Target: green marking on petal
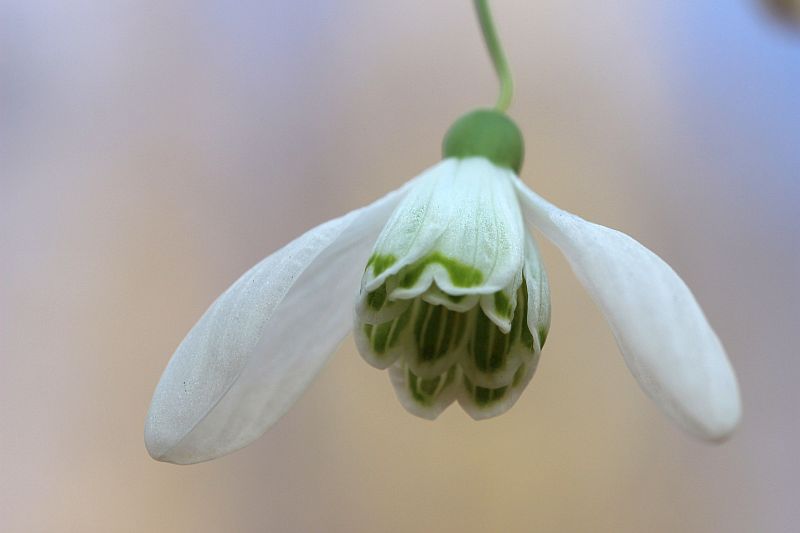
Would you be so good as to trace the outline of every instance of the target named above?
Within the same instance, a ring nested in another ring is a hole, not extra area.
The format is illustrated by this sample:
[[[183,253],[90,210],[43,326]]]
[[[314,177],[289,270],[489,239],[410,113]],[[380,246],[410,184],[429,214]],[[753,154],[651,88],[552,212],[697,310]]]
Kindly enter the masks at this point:
[[[472,398],[475,404],[480,407],[485,407],[503,398],[508,391],[509,387],[505,386],[497,388],[488,388],[474,385],[465,374],[463,378],[463,383],[465,388]]]
[[[368,293],[366,298],[368,306],[375,311],[379,311],[383,306],[386,301],[387,297],[387,292],[385,284],[379,287],[373,291]]]
[[[494,294],[494,304],[496,312],[500,315],[507,318],[511,316],[511,303],[509,299],[503,291],[499,291]]]
[[[409,322],[411,315],[411,307],[394,319],[377,325],[369,324],[364,324],[362,327],[364,333],[368,340],[371,353],[379,359],[387,354],[390,348],[394,347],[398,342],[403,331]]]
[[[414,326],[414,336],[418,352],[422,337],[427,320],[427,316],[431,309],[431,305],[421,301],[417,301],[415,304],[415,310],[416,316]]]
[[[424,361],[430,361],[435,359],[441,354],[439,348],[439,340],[442,330],[443,306],[435,306],[428,304],[428,312],[420,315],[420,317],[424,322],[421,328],[421,334],[417,339],[417,348],[419,358]]]
[[[524,321],[524,325],[521,332],[521,341],[526,348],[530,351],[534,351],[534,339],[532,334],[528,326],[527,321]]]
[[[528,297],[526,280],[525,282],[524,278],[518,294],[518,304],[516,313],[519,315],[521,322],[520,335],[522,344],[530,351],[534,351],[534,338],[527,322],[528,308]]]
[[[421,393],[427,396],[431,396],[435,394],[437,388],[441,380],[440,376],[427,380],[423,379],[419,380],[419,389]]]
[[[390,333],[393,323],[394,322],[386,322],[375,327],[371,339],[371,344],[374,352],[379,355],[383,355],[386,351]]]
[[[475,361],[476,367],[482,371],[487,371],[489,367],[489,352],[490,338],[492,333],[491,322],[485,314],[479,311],[476,317],[474,333],[469,348]]]
[[[533,337],[527,323],[527,304],[526,289],[524,282],[517,293],[517,307],[510,315],[511,327],[508,333],[504,333],[478,306],[470,314],[470,330],[466,347],[467,355],[460,363],[467,371],[481,373],[481,378],[476,374],[470,374],[474,378],[490,382],[477,381],[483,385],[492,384],[496,386],[512,383],[514,373],[519,369],[519,357],[529,358],[535,354]]]
[[[505,368],[507,357],[511,350],[513,337],[513,330],[507,334],[503,333],[484,313],[479,310],[476,317],[474,333],[468,348],[478,370],[488,373],[492,373]]]
[[[493,333],[494,339],[489,360],[489,367],[490,371],[495,371],[504,367],[506,358],[510,348],[510,335],[504,334],[495,327]]]
[[[367,263],[367,268],[372,267],[374,276],[378,276],[393,265],[397,260],[396,256],[389,254],[382,254],[374,253],[369,259]]]
[[[440,343],[440,349],[444,352],[449,352],[452,345],[456,334],[459,329],[458,324],[465,319],[463,314],[447,310],[446,318],[443,331],[439,341]]]
[[[415,313],[414,334],[417,362],[432,363],[450,352],[459,342],[464,333],[466,320],[463,314],[449,309],[441,305],[434,305],[420,300],[415,303]]]
[[[509,335],[512,344],[515,344],[520,337],[522,326],[526,319],[526,312],[527,302],[522,289],[518,294],[517,307],[514,315],[512,321],[511,329]]]
[[[428,406],[432,405],[446,388],[453,383],[456,373],[456,368],[454,364],[447,372],[435,377],[427,379],[421,378],[407,368],[405,373],[406,377],[406,386],[413,399],[418,403],[424,406]]]
[[[410,321],[412,313],[413,306],[409,306],[407,310],[402,313],[394,322],[393,327],[388,342],[388,347],[394,347],[398,341],[402,332]]]
[[[400,280],[400,286],[403,288],[410,288],[415,285],[427,267],[432,264],[439,264],[445,268],[453,285],[457,287],[467,288],[477,286],[483,282],[484,276],[480,270],[455,259],[446,256],[438,252],[433,252],[405,268]]]
[[[480,387],[475,387],[473,394],[473,398],[475,401],[475,403],[481,406],[488,404],[491,400],[491,394],[492,390],[488,388]]]
[[[406,380],[409,391],[414,399],[418,402],[424,404],[426,403],[426,398],[418,392],[418,383],[419,379],[414,373],[407,369],[406,374]]]
[[[456,324],[454,341],[456,344],[460,343],[464,335],[466,328],[468,320],[468,316],[463,314],[458,314],[459,319]]]
[[[409,306],[400,316],[388,321],[377,324],[364,324],[360,326],[369,345],[369,354],[378,361],[385,360],[390,351],[399,341],[402,333],[408,324],[411,317],[411,307]],[[394,353],[392,359],[400,354]]]
[[[544,348],[543,347],[547,338],[548,333],[549,329],[547,326],[543,325],[539,326],[539,327],[537,331],[539,336],[540,344],[540,348]]]

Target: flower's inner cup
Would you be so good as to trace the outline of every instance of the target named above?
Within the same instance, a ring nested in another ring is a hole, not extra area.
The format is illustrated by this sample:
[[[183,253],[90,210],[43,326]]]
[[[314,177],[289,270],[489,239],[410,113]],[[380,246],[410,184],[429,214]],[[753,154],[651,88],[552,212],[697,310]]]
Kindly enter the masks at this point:
[[[372,365],[379,368],[388,368],[400,402],[413,414],[426,418],[434,418],[456,399],[471,416],[479,419],[498,415],[510,408],[530,380],[536,368],[541,347],[547,332],[545,327],[533,333],[528,325],[528,289],[524,278],[511,298],[502,290],[490,295],[469,294],[455,295],[444,293],[434,281],[422,295],[407,299],[393,299],[388,296],[418,275],[419,266],[415,264],[405,268],[376,289],[362,294],[356,315],[355,335],[360,353]],[[367,267],[379,270],[388,261],[374,256]],[[467,269],[461,269],[462,281],[471,275],[477,278],[481,272],[469,274]],[[484,311],[484,302],[489,303],[489,313]]]
[[[400,402],[413,414],[432,420],[455,400],[476,420],[503,413],[515,403],[534,373],[550,320],[549,289],[538,251],[531,235],[526,231],[513,185],[514,172],[482,157],[447,158],[421,175],[387,222],[377,240],[365,270],[356,309],[354,333],[359,351],[369,364],[388,371]]]

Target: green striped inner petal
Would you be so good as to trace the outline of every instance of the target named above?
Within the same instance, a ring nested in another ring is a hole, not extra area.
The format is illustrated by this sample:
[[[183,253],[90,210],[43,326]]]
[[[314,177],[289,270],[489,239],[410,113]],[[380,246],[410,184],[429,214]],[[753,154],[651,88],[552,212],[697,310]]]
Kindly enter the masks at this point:
[[[368,340],[371,354],[379,360],[383,358],[397,347],[401,339],[402,334],[408,325],[412,315],[412,306],[410,306],[395,319],[377,325],[367,324],[362,324],[364,334]]]
[[[373,291],[368,293],[366,298],[368,307],[374,311],[380,311],[386,303],[387,296],[387,292],[385,284],[383,284],[377,289]]]
[[[494,408],[498,403],[504,402],[506,405],[502,407],[500,413],[509,408],[517,399],[526,385],[530,377],[528,373],[530,369],[535,368],[536,360],[528,362],[522,362],[519,366],[508,384],[497,387],[483,387],[474,383],[464,374],[462,378],[464,390],[469,397],[468,403],[478,408],[478,410]],[[461,400],[462,404],[468,412],[473,412],[468,405],[464,405],[463,400]]]
[[[504,398],[509,389],[509,386],[504,386],[496,388],[490,388],[477,386],[464,375],[463,380],[465,389],[468,393],[475,404],[480,407],[488,406]]]
[[[468,345],[468,351],[474,362],[477,369],[486,373],[491,373],[505,367],[507,354],[508,355],[513,341],[512,334],[503,334],[495,324],[483,313],[477,313],[472,337]]]
[[[497,291],[494,295],[494,306],[497,313],[499,315],[506,318],[510,317],[513,311],[511,301],[506,294],[502,291]]]
[[[435,403],[443,392],[455,382],[457,368],[454,364],[444,373],[438,376],[431,378],[423,378],[416,375],[410,368],[406,366],[405,375],[406,381],[405,385],[412,398],[418,403],[423,406],[430,406]]]
[[[457,348],[464,334],[466,323],[466,315],[449,309],[442,305],[435,305],[422,301],[418,301],[415,306],[415,313],[414,336],[416,352],[416,360],[417,364],[432,363]]]
[[[444,293],[434,284],[424,293],[412,299],[389,300],[389,296],[398,278],[389,278],[383,285],[363,296],[363,304],[356,318],[358,348],[369,363],[379,368],[391,367],[390,375],[402,404],[411,412],[424,418],[435,418],[456,396],[464,409],[475,419],[496,416],[511,407],[526,387],[536,368],[540,350],[535,337],[544,341],[547,334],[548,317],[536,317],[534,333],[529,327],[528,312],[538,314],[537,309],[528,309],[536,301],[530,301],[526,280],[522,279],[519,287],[481,296],[477,295],[455,296]],[[390,259],[376,258],[371,266],[378,270],[391,263]],[[497,325],[495,314],[507,316],[508,321],[503,329]],[[486,298],[490,298],[493,304],[489,315],[484,305]]]
[[[474,383],[484,388],[499,388],[509,384],[523,361],[530,358],[535,351],[533,337],[527,325],[527,291],[524,281],[517,293],[517,302],[516,309],[512,318],[510,331],[505,333],[479,309],[475,311],[471,330],[466,343],[466,355],[460,362],[465,375]]]
[[[400,310],[407,302],[400,300],[392,300],[388,298],[388,291],[385,283],[374,291],[367,293],[365,300],[366,300],[367,310],[373,315],[378,316],[390,314],[394,314]]]
[[[537,330],[539,336],[541,348],[543,348],[546,341],[549,329],[548,325],[540,325]],[[533,340],[531,337],[531,345],[533,344]],[[529,330],[527,334],[530,334]]]

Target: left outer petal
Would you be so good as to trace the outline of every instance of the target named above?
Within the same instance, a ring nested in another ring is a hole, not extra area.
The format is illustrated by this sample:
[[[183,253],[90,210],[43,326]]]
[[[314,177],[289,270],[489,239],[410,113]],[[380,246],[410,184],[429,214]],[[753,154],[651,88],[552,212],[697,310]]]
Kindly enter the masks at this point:
[[[350,328],[351,311],[341,308],[354,302],[362,272],[371,248],[381,228],[411,183],[371,204],[314,228],[263,260],[247,272],[215,301],[178,347],[163,374],[154,394],[145,426],[145,442],[149,452],[155,459],[182,464],[206,461],[242,448],[257,438],[286,412],[308,386]]]
[[[642,388],[669,415],[692,434],[711,441],[723,440],[734,431],[741,417],[741,405],[737,380],[722,346],[688,287],[664,261],[630,237],[620,232],[589,222],[556,207],[540,197],[515,180],[527,222],[540,230],[561,249],[579,279],[589,292],[608,320],[627,365]]]

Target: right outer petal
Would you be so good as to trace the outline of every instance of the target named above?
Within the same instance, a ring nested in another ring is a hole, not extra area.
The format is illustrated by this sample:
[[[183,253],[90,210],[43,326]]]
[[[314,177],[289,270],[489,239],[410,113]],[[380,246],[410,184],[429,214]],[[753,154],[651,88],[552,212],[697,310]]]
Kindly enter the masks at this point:
[[[627,365],[643,390],[671,417],[690,433],[708,441],[722,441],[734,431],[741,419],[741,402],[736,377],[720,341],[687,286],[661,258],[624,233],[585,220],[550,204],[516,179],[515,183],[528,223],[539,229],[562,250],[578,277],[608,320]]]
[[[195,463],[212,459],[244,447],[262,434],[290,408],[314,378],[350,328],[351,309],[370,250],[381,228],[410,186],[410,183],[365,207],[311,229],[249,270],[214,302],[181,343],[167,366],[155,391],[145,426],[145,444],[154,459],[181,464]]]

